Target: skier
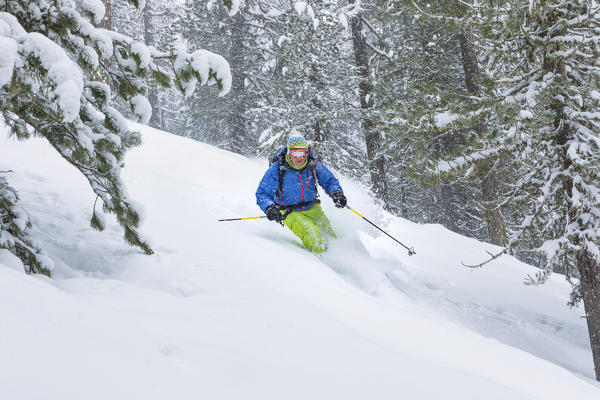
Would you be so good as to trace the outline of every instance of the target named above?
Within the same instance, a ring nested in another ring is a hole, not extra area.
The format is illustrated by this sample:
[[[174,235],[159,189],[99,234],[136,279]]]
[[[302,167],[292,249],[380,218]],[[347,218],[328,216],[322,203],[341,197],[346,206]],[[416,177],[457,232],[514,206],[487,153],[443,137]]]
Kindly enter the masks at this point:
[[[273,163],[266,172],[258,186],[256,193],[256,201],[269,220],[284,224],[301,239],[305,247],[311,251],[320,254],[325,252],[327,248],[324,234],[333,237],[337,237],[321,207],[315,180],[332,199],[336,207],[341,208],[346,207],[347,201],[339,182],[330,170],[325,167],[321,162],[315,161],[311,149],[303,136],[293,134],[289,138],[287,146],[281,149],[273,158]]]

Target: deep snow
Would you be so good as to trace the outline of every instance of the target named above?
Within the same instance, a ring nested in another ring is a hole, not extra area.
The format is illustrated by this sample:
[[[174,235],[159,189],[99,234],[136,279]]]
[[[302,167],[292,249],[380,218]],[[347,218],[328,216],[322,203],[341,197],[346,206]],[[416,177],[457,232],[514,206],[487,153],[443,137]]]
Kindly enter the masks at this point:
[[[217,222],[218,218],[261,215],[254,201],[254,191],[267,166],[266,160],[251,160],[193,141],[141,126],[145,145],[128,153],[124,175],[130,195],[144,204],[146,220],[141,230],[150,238],[156,254],[150,257],[124,243],[120,227],[108,216],[106,232],[93,231],[88,225],[94,198],[85,180],[41,138],[18,143],[0,132],[0,170],[13,169],[8,177],[33,219],[35,236],[56,265],[53,280],[16,271],[5,253],[0,260],[0,398],[6,399],[188,399],[496,399],[599,399],[600,389],[593,378],[591,355],[582,309],[567,308],[569,285],[557,274],[543,287],[527,287],[521,282],[536,270],[506,255],[483,269],[471,270],[459,264],[481,261],[493,247],[455,234],[438,225],[419,225],[390,215],[375,206],[360,185],[342,177],[341,181],[351,206],[417,250],[411,258],[404,249],[347,210],[336,209],[326,197],[323,205],[340,237],[330,243],[330,250],[322,257],[308,253],[289,231],[269,221]]]

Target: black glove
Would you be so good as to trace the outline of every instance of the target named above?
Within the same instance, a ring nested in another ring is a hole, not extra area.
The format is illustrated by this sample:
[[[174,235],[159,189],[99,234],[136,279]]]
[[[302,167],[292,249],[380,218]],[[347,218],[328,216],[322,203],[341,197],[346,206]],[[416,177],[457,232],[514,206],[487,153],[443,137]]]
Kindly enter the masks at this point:
[[[347,199],[342,191],[333,191],[330,196],[332,199],[336,207],[341,208],[345,207],[347,203]]]
[[[284,219],[283,216],[280,211],[279,207],[275,205],[270,205],[266,210],[266,215],[268,219],[268,220],[273,221],[280,222]]]

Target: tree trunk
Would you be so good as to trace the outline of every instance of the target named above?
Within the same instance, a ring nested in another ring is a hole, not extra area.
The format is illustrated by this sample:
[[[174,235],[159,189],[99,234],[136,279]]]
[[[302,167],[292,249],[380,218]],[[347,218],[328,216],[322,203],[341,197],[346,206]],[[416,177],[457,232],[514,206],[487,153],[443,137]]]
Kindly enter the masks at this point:
[[[600,381],[600,265],[587,250],[579,251],[577,259],[577,265],[580,275],[580,288],[583,299],[589,334],[595,370],[596,379]]]
[[[448,229],[459,234],[463,234],[464,232],[460,230],[457,224],[459,217],[457,213],[456,207],[453,201],[455,197],[451,185],[442,183],[441,185],[440,192],[442,207],[443,212],[441,216],[441,224]]]
[[[99,27],[104,28],[102,29],[112,30],[112,23],[111,16],[112,18],[111,0],[102,0],[103,3],[105,7],[105,14],[102,20],[99,25]]]
[[[468,93],[474,96],[481,96],[481,91],[479,81],[480,75],[476,53],[472,48],[470,44],[471,36],[469,29],[463,26],[459,34],[459,41],[460,45],[466,84]]]
[[[312,127],[314,134],[314,141],[318,143],[324,143],[328,136],[326,121],[327,120],[321,116],[326,112],[324,105],[316,94],[312,101],[312,105],[316,108],[315,117],[315,121],[313,122]],[[316,88],[315,92],[320,92],[326,90],[325,84],[320,78],[320,72],[317,65],[315,63],[311,63],[311,70],[310,79]]]
[[[484,214],[490,243],[500,246],[504,246],[507,241],[506,225],[501,212],[497,207],[498,191],[498,181],[493,166],[493,160],[487,160],[480,163],[477,168],[480,181],[480,187],[482,194],[482,202],[484,209]],[[479,82],[480,76],[480,72],[478,66],[477,55],[470,44],[471,40],[471,35],[467,27],[463,26],[459,34],[459,38],[466,86],[469,94],[473,96],[481,96],[481,90]],[[481,134],[487,130],[487,126],[483,122],[477,127],[477,131]]]
[[[326,140],[327,136],[327,132],[325,128],[325,119],[321,118],[319,118],[313,123],[312,128],[313,126],[314,138],[315,142],[320,143],[324,142]]]
[[[149,125],[157,129],[165,129],[163,122],[162,113],[159,102],[158,90],[155,84],[150,84],[148,91],[148,100],[151,106],[152,111],[152,115],[149,122]],[[155,45],[155,39],[152,30],[152,8],[150,0],[147,0],[146,5],[142,12],[142,16],[144,28],[144,41],[147,46],[151,46]]]
[[[492,168],[493,160],[486,160],[479,163],[478,174],[480,181],[482,196],[482,201],[484,208],[484,216],[487,227],[488,237],[489,242],[495,245],[502,246],[506,245],[508,239],[508,235],[505,222],[501,211],[497,206],[498,196],[497,192],[498,182],[496,175]]]
[[[439,185],[439,194],[441,202],[441,211],[439,221],[443,226],[452,231],[458,233],[462,233],[457,225],[457,221],[460,219],[456,205],[455,197],[451,185],[442,180]],[[436,134],[436,140],[433,141],[434,145],[434,154],[437,159],[441,159],[443,154],[447,154],[447,148],[451,146],[451,144],[447,143],[442,136],[442,133],[438,132]]]
[[[369,165],[370,174],[374,192],[377,198],[383,201],[385,208],[389,209],[389,202],[387,196],[387,182],[385,174],[385,166],[384,157],[381,150],[381,146],[382,138],[380,134],[375,128],[375,123],[368,116],[363,117],[362,127],[364,131]],[[355,57],[356,64],[358,68],[360,80],[359,85],[359,91],[361,108],[366,111],[373,107],[373,86],[370,81],[369,65],[367,43],[363,30],[362,12],[360,12],[351,18],[351,27]],[[351,5],[355,1],[350,1]]]
[[[230,150],[239,154],[243,154],[244,150],[244,145],[247,135],[246,126],[244,116],[246,109],[246,99],[244,95],[245,87],[244,83],[245,75],[243,70],[244,48],[244,17],[240,11],[233,17],[232,34],[232,44],[230,57],[228,61],[230,62],[232,77],[232,87],[230,97],[233,103],[227,118],[228,124],[228,139]]]
[[[112,15],[111,0],[101,0],[105,8],[105,13],[102,19],[98,24],[94,23],[94,26],[100,28],[108,30],[112,30]],[[114,91],[114,87],[111,79],[109,74],[105,68],[100,67],[96,70],[100,77],[100,80],[109,86],[112,92]],[[110,60],[105,60],[105,65],[108,69],[112,66]]]

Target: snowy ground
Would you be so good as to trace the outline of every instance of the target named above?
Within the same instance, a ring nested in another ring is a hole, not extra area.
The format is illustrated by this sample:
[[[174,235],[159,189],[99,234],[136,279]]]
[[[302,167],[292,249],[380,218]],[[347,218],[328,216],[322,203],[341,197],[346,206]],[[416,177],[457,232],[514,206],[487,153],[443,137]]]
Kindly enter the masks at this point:
[[[290,232],[265,220],[219,223],[218,218],[261,215],[254,203],[254,191],[267,165],[265,160],[251,160],[189,140],[143,127],[144,146],[129,153],[124,171],[130,194],[145,205],[146,221],[141,230],[149,237],[157,254],[149,257],[123,243],[121,228],[109,217],[107,231],[95,232],[88,225],[94,198],[83,177],[58,156],[42,138],[16,143],[0,131],[0,170],[14,169],[8,176],[32,217],[40,244],[55,261],[54,279],[27,275],[11,267],[10,257],[0,253],[0,398],[5,399],[372,399],[600,399],[600,387],[595,381],[583,311],[566,307],[570,286],[557,274],[542,287],[525,287],[522,282],[534,269],[507,256],[478,271],[460,267],[460,261],[480,262],[492,246],[459,236],[437,225],[419,225],[391,216],[372,205],[363,188],[347,179],[341,180],[352,207],[385,227],[392,234],[416,248],[417,255],[409,257],[406,251],[349,211],[336,209],[326,197],[323,205],[340,237],[321,258],[307,252]]]

